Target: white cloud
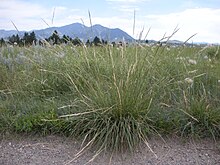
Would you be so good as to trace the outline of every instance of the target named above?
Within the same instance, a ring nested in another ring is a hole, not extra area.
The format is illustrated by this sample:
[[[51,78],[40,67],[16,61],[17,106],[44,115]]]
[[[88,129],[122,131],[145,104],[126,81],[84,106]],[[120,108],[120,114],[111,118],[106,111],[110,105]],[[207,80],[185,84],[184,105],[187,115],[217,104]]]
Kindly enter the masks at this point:
[[[134,13],[134,11],[138,11],[141,9],[137,6],[133,5],[121,5],[118,7],[113,8],[119,11],[127,13],[126,14],[130,13]]]
[[[12,21],[13,21],[19,30],[28,30],[33,29],[37,26],[36,25],[40,26],[43,24],[39,22],[41,21],[42,23],[41,17],[43,18],[48,16],[50,13],[51,12],[47,10],[49,9],[46,9],[37,4],[29,3],[25,1],[15,0],[4,0],[0,2],[2,3],[1,4],[0,11],[1,9],[0,16],[0,29],[15,29],[11,22]]]
[[[122,12],[128,13],[132,13],[135,11],[133,10],[138,11],[141,9],[138,6],[140,3],[148,1],[152,1],[150,0],[106,0],[110,5],[114,5],[113,9],[115,9]]]
[[[71,22],[70,21],[70,20],[65,23],[64,20],[68,20],[68,18],[76,12],[80,10],[79,9],[75,9],[69,8],[62,6],[57,6],[49,8],[46,8],[38,4],[27,2],[29,1],[13,0],[1,0],[0,5],[1,3],[0,10],[0,29],[11,29],[16,30],[11,22],[12,20],[16,26],[17,26],[18,30],[31,30],[36,29],[47,28],[49,23],[50,26],[58,26],[65,25]],[[55,8],[55,13],[53,22],[54,24],[52,25],[52,20],[54,8]],[[46,24],[42,19],[42,18],[48,23]]]
[[[122,29],[137,39],[144,26],[145,28],[142,39],[144,38],[149,28],[151,28],[150,32],[147,38],[150,39],[160,40],[164,35],[168,36],[172,34],[177,25],[180,29],[171,39],[175,39],[179,40],[184,41],[196,33],[198,34],[188,41],[191,42],[191,41],[198,42],[215,42],[220,43],[220,32],[219,34],[220,21],[219,17],[220,13],[220,9],[202,8],[197,8],[193,9],[188,9],[181,12],[172,13],[163,15],[150,15],[142,16],[142,14],[138,12],[136,13],[135,28],[135,33],[133,36],[133,17],[129,16],[105,17],[107,18],[98,17],[92,18],[94,24],[101,24],[108,27],[113,28],[117,27]]]
[[[220,32],[219,34],[220,21],[219,17],[220,13],[220,9],[201,8],[197,8],[195,9],[188,9],[182,12],[166,14],[167,15],[149,15],[145,16],[145,18],[148,22],[148,24],[151,24],[152,28],[153,35],[158,38],[162,37],[161,32],[172,32],[172,29],[179,24],[180,30],[174,37],[175,37],[181,40],[187,39],[187,38],[196,33],[198,33],[192,40],[214,42],[220,42]]]
[[[2,1],[1,2],[1,10],[0,17],[1,19],[4,18],[10,17],[12,19],[23,18],[27,18],[34,17],[40,15],[44,16],[47,12],[48,14],[48,10],[47,10],[36,4],[32,4],[27,2],[15,0],[4,0]]]

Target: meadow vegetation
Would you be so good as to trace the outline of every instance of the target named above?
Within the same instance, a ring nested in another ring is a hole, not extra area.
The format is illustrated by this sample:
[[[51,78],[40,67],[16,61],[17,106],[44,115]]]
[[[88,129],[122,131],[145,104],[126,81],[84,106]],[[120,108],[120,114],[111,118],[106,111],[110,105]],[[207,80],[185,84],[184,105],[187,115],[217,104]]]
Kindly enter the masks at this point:
[[[97,154],[104,150],[120,151],[126,149],[133,150],[141,141],[148,145],[147,139],[151,136],[161,136],[169,134],[175,134],[179,136],[188,136],[211,137],[215,139],[220,138],[220,54],[219,47],[190,47],[180,46],[176,47],[160,46],[145,46],[136,44],[127,46],[113,47],[109,45],[86,47],[67,45],[20,47],[12,47],[8,46],[0,48],[0,132],[4,132],[52,134],[63,134],[76,137],[83,140],[82,151],[92,146],[97,147]]]

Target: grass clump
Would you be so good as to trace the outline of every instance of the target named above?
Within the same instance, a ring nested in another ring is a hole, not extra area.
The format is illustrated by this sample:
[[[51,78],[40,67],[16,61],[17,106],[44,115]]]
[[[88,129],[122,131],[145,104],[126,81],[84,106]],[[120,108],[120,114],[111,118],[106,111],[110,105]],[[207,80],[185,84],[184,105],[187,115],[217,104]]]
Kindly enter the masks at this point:
[[[215,46],[217,47],[211,47],[207,48],[206,53],[209,58],[214,59],[212,58],[216,59],[219,59],[220,57],[220,53],[219,46]]]
[[[143,51],[138,53],[136,48],[122,48],[119,50],[107,47],[100,50],[96,49],[91,53],[86,54],[70,72],[65,74],[67,80],[72,83],[72,90],[77,92],[77,97],[78,99],[73,106],[77,107],[75,113],[68,115],[60,116],[65,120],[71,122],[67,129],[72,128],[72,132],[82,137],[84,137],[88,144],[96,144],[96,146],[100,146],[99,150],[103,150],[107,149],[120,151],[126,148],[132,149],[141,141],[146,140],[147,135],[155,131],[148,115],[152,107],[151,105],[154,95],[154,89],[158,81],[154,79],[155,83],[149,84],[152,80],[151,75],[152,65],[146,58],[147,55]]]
[[[150,148],[147,142],[149,136],[154,134],[170,134],[175,133],[181,136],[210,136],[216,139],[220,136],[220,116],[219,105],[220,95],[219,91],[220,87],[220,67],[218,58],[206,57],[206,49],[198,47],[182,47],[152,46],[148,47],[137,45],[124,46],[119,48],[110,46],[96,47],[75,47],[67,46],[41,47],[32,47],[25,49],[15,47],[1,49],[0,71],[1,75],[0,92],[0,131],[9,130],[19,132],[63,133],[77,137],[83,140],[83,146],[77,157],[86,149],[96,145],[98,153],[105,150],[120,151],[127,149],[131,151],[139,144],[143,142]]]

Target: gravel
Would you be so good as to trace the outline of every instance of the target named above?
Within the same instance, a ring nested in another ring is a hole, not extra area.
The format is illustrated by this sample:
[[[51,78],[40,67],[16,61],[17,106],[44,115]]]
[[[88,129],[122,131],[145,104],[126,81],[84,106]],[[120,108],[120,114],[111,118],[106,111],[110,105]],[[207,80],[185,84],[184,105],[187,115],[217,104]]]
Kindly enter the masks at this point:
[[[74,160],[74,157],[80,150],[81,143],[72,138],[69,138],[56,135],[52,135],[43,137],[36,135],[8,135],[0,137],[0,165],[63,165],[67,164],[72,165],[83,165],[87,163],[91,165],[105,165],[109,164],[114,165],[220,165],[220,142],[209,139],[181,139],[177,137],[168,137],[162,140],[161,138],[152,138],[148,141],[150,146],[154,153],[152,153],[146,145],[142,145],[132,153],[126,152],[119,154],[112,154],[107,152],[99,154],[92,162],[88,163],[88,161],[92,159],[96,152],[91,149],[82,154],[79,158]]]

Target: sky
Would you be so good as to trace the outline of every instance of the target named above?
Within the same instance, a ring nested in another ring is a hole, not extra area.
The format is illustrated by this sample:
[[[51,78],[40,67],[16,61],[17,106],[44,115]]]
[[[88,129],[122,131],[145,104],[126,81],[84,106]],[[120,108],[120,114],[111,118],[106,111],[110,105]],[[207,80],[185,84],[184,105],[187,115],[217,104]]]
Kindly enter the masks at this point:
[[[193,42],[199,42],[220,43],[220,0],[0,0],[0,29],[9,30],[15,30],[16,28],[20,31],[24,30],[28,31],[66,25],[77,22],[85,24],[87,26],[99,24],[109,28],[120,28],[135,38],[159,40],[165,36],[168,36],[172,34],[175,28],[179,28],[179,31],[170,39],[185,41],[193,35],[197,34],[188,41]],[[89,17],[89,12],[91,16],[91,24]]]

